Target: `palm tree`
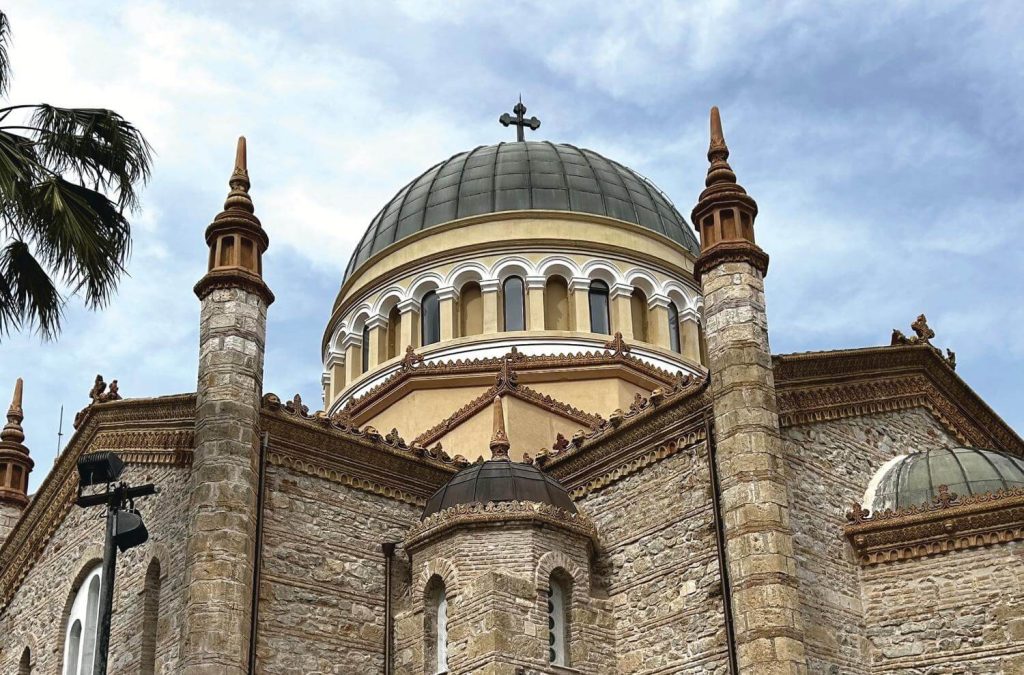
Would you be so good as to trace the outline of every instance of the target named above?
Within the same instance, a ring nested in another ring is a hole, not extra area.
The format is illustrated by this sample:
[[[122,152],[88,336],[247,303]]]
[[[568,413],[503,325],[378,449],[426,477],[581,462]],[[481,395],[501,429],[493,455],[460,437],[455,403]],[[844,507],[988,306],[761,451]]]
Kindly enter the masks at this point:
[[[138,208],[138,189],[150,178],[150,146],[136,127],[111,110],[62,108],[44,104],[0,106],[0,313],[0,337],[12,331],[35,327],[44,338],[51,339],[59,332],[64,305],[70,296],[81,294],[87,307],[94,309],[104,306],[116,289],[131,249],[130,225],[124,214]],[[6,96],[10,80],[8,52],[10,29],[6,14],[0,11],[0,96]]]

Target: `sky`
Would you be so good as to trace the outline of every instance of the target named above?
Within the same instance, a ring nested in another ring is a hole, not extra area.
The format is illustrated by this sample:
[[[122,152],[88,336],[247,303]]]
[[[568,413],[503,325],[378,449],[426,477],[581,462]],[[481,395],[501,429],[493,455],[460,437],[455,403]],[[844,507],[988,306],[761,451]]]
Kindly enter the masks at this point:
[[[766,285],[771,343],[775,353],[888,344],[890,333],[926,312],[939,346],[957,351],[958,372],[1012,427],[1024,432],[1024,304],[1024,197],[1021,189],[1024,136],[1024,2],[549,2],[187,2],[5,2],[13,33],[11,102],[111,108],[141,128],[155,150],[153,174],[133,219],[134,248],[127,275],[107,308],[92,313],[71,297],[60,337],[48,343],[31,333],[0,338],[0,394],[24,376],[27,444],[36,463],[29,489],[38,487],[55,458],[60,410],[64,406],[64,442],[98,372],[118,381],[124,397],[141,397],[195,391],[199,304],[191,289],[206,270],[205,227],[223,206],[237,135],[247,136],[252,199],[272,244],[264,259],[265,278],[277,297],[269,312],[265,391],[320,402],[320,340],[352,248],[378,209],[404,184],[441,159],[478,145],[515,138],[496,121],[520,95],[543,127],[531,137],[587,147],[634,168],[661,187],[687,217],[704,183],[710,105],[720,106],[734,170],[759,205],[757,240],[772,258]]]

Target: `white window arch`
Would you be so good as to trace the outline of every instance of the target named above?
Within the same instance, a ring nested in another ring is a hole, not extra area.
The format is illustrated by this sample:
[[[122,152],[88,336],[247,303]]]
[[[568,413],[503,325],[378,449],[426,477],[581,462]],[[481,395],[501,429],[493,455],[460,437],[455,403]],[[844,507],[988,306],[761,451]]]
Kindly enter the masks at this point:
[[[96,565],[85,577],[72,604],[67,623],[64,652],[65,657],[64,662],[63,675],[92,675],[95,656],[98,629],[100,596],[102,569],[100,565]]]

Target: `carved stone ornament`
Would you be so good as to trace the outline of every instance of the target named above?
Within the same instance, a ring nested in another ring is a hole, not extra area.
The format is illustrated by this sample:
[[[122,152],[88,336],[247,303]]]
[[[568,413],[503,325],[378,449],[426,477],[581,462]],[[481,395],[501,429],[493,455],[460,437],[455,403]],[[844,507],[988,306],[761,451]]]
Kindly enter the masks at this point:
[[[119,392],[118,380],[114,379],[109,386],[106,384],[102,375],[97,374],[93,386],[89,392],[90,403],[76,414],[73,423],[73,428],[77,429],[82,422],[88,409],[94,405],[123,399]]]
[[[945,357],[942,351],[930,343],[936,334],[930,327],[924,314],[920,314],[911,326],[915,336],[909,337],[897,329],[893,329],[890,346],[905,345],[927,345],[952,369],[956,369],[956,353],[947,348]]]

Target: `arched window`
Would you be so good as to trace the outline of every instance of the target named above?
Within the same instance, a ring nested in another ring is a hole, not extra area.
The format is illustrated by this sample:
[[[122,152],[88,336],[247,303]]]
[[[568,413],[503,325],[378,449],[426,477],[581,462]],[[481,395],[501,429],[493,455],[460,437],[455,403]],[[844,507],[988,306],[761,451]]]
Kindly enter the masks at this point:
[[[63,675],[88,675],[92,674],[96,646],[101,578],[101,568],[98,564],[86,576],[73,601],[68,618],[64,652],[65,656]]]
[[[670,302],[668,309],[668,331],[671,350],[677,353],[681,353],[680,330],[681,330],[679,313],[677,306],[674,302]]]
[[[610,334],[609,303],[609,286],[603,281],[599,280],[591,281],[589,293],[590,321],[590,332],[597,333]]]
[[[636,340],[645,341],[649,341],[648,334],[648,304],[647,297],[643,290],[636,288],[632,292],[630,299],[630,305],[633,335]]]
[[[431,580],[426,589],[425,615],[426,657],[427,672],[438,674],[448,672],[447,632],[447,599],[446,590],[443,582],[440,578],[435,576]]]
[[[545,330],[560,330],[565,331],[570,330],[568,296],[568,284],[562,276],[552,276],[547,281],[545,287]]]
[[[364,373],[368,372],[369,368],[370,336],[369,337],[370,331],[368,325],[364,324],[361,335],[362,337],[362,344],[360,349],[361,363],[361,372]]]
[[[548,652],[549,662],[558,665],[569,666],[569,611],[571,595],[571,581],[563,571],[559,570],[552,573],[549,582],[548,600],[547,604],[548,614]]]
[[[430,291],[423,296],[421,303],[421,345],[424,346],[438,342],[440,339],[440,303],[436,291]]]
[[[21,675],[31,675],[32,664],[31,659],[31,652],[29,647],[25,647],[20,660],[18,674]]]
[[[483,330],[483,303],[482,294],[479,284],[475,282],[469,282],[463,286],[460,292],[460,336],[470,336],[482,334]]]
[[[140,660],[140,674],[145,675],[154,675],[156,666],[156,649],[158,641],[158,632],[161,579],[161,574],[159,561],[153,558],[148,566],[144,583],[143,593],[144,597],[142,631],[142,640]]]
[[[523,280],[516,276],[506,278],[503,284],[504,320],[504,331],[520,331],[525,330],[525,309]]]
[[[390,311],[388,315],[387,340],[387,358],[390,359],[397,357],[401,352],[400,346],[401,318],[401,313],[396,304]]]

